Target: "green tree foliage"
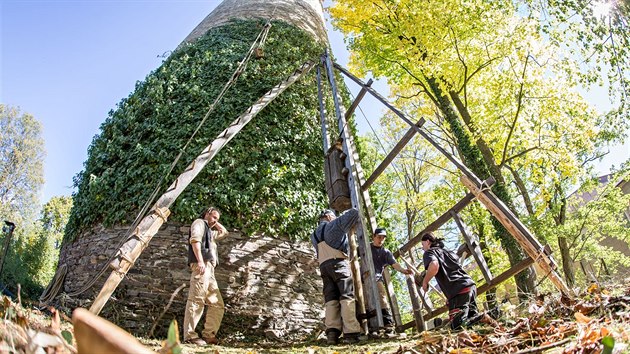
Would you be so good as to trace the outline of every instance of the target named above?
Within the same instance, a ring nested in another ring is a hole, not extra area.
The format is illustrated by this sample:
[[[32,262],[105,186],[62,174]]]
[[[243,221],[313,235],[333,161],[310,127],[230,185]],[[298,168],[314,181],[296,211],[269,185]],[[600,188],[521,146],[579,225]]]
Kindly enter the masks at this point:
[[[4,105],[0,105],[0,221],[8,220],[15,223],[15,227],[4,262],[4,266],[0,280],[10,290],[15,292],[19,283],[22,287],[22,293],[28,297],[36,296],[45,283],[40,276],[43,270],[42,261],[45,257],[42,249],[39,225],[34,219],[39,203],[38,194],[43,182],[43,160],[45,155],[41,124],[31,115],[26,113],[21,113],[19,109]],[[8,233],[2,232],[0,244],[4,245]]]
[[[62,196],[53,198],[43,206],[39,220],[21,225],[15,230],[6,259],[1,281],[11,290],[15,292],[17,288],[17,283],[21,285],[23,294],[27,297],[36,298],[50,281],[55,273],[63,232],[68,219],[73,200],[69,197]],[[3,238],[8,235],[3,234]]]
[[[120,102],[102,125],[100,134],[95,137],[89,149],[84,171],[75,176],[74,184],[77,189],[66,235],[71,240],[83,230],[98,223],[107,226],[130,223],[208,109],[222,87],[228,81],[264,24],[259,21],[237,21],[211,30],[196,41],[177,50],[157,69],[136,85],[136,90]],[[221,209],[223,224],[246,232],[305,238],[313,224],[313,217],[324,204],[321,140],[316,87],[312,74],[292,86],[262,112],[212,160],[180,197],[172,208],[171,219],[188,223],[197,216],[204,206],[213,205]],[[308,59],[318,59],[324,48],[304,32],[284,23],[273,23],[264,48],[264,57],[250,60],[244,73],[211,114],[208,121],[183,155],[173,174],[166,179],[170,183],[201,150],[256,100]]]
[[[525,5],[521,8],[531,16],[540,20],[541,30],[553,40],[561,44],[574,57],[578,58],[581,64],[579,70],[571,70],[570,73],[578,78],[584,86],[598,85],[607,87],[612,107],[606,118],[611,132],[625,130],[630,119],[630,75],[628,71],[630,64],[630,39],[629,35],[630,2],[626,0],[612,1],[587,1],[579,0],[557,1],[553,0],[543,1],[524,0],[516,3]]]
[[[436,121],[443,131],[435,139],[453,147],[455,153],[482,179],[492,176],[497,180],[493,192],[520,216],[527,216],[530,224],[556,207],[558,185],[563,185],[563,197],[571,187],[590,173],[584,166],[601,154],[601,147],[623,136],[627,123],[614,114],[602,115],[595,111],[578,92],[579,86],[589,82],[583,79],[580,55],[570,37],[548,36],[552,29],[557,35],[564,28],[563,23],[528,15],[519,7],[525,3],[514,1],[448,1],[432,2],[410,1],[338,1],[331,11],[335,25],[347,34],[352,52],[351,65],[360,72],[370,71],[377,76],[386,76],[400,105],[417,108],[407,110],[418,117],[438,117]],[[496,232],[513,265],[522,257],[512,238],[498,222],[493,222]],[[596,37],[584,37],[597,49],[596,54],[605,57],[610,54],[628,57],[624,50],[613,53],[614,47],[598,46]],[[566,19],[571,13],[571,7],[563,7],[563,2],[549,2],[548,6],[564,13]],[[583,34],[593,29],[589,21],[575,21]],[[520,286],[531,291],[532,279],[522,277]],[[611,80],[611,84],[625,92],[622,79]],[[628,22],[617,22],[620,29]],[[482,221],[473,223],[482,226]]]
[[[0,217],[7,219],[19,225],[29,219],[37,209],[38,201],[38,193],[44,181],[43,176],[43,162],[45,155],[41,124],[30,114],[20,112],[19,108],[0,104]]]

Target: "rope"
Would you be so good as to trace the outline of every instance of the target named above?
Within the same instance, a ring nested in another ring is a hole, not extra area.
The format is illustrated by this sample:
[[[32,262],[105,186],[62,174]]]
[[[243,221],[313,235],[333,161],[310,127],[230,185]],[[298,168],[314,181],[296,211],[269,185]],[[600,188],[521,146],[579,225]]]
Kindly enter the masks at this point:
[[[170,166],[167,172],[162,175],[155,188],[143,206],[125,235],[117,244],[116,249],[120,248],[126,240],[130,238],[140,222],[145,216],[149,208],[153,203],[162,187],[164,181],[171,173],[189,145],[227,91],[235,84],[237,80],[244,71],[256,48],[264,46],[266,40],[271,26],[271,22],[269,19],[253,42],[244,58],[241,61],[229,80],[225,84],[188,140],[180,150],[177,156]],[[59,267],[53,279],[44,292],[40,297],[40,302],[46,304],[56,297],[63,285],[67,271],[67,267],[65,264]],[[96,276],[92,277],[90,281],[79,290],[66,295],[71,297],[79,295],[91,288],[107,269],[109,264],[117,256],[118,252],[110,256]]]
[[[487,180],[483,180],[481,183],[479,191],[480,192],[482,193],[488,190],[491,190],[491,186],[485,181]]]

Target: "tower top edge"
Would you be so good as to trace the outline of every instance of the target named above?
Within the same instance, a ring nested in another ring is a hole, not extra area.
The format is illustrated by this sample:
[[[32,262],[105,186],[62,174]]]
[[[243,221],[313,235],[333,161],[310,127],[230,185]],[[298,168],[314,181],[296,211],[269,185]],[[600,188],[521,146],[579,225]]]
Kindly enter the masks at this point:
[[[224,0],[207,16],[202,20],[182,42],[180,46],[193,42],[198,38],[202,36],[210,29],[227,24],[229,21],[237,19],[263,19],[281,21],[295,26],[305,31],[310,34],[318,41],[328,43],[328,39],[325,27],[325,22],[323,12],[322,0]]]

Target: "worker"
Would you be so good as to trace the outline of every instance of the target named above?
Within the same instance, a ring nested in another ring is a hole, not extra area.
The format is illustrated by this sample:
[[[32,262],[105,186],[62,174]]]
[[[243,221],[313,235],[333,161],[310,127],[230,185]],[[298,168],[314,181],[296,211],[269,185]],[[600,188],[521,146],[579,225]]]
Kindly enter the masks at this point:
[[[463,326],[468,326],[477,322],[483,318],[483,315],[479,315],[475,299],[477,294],[476,286],[473,280],[459,264],[457,255],[448,250],[444,249],[444,244],[442,239],[436,237],[431,233],[426,233],[421,238],[421,242],[424,252],[423,257],[423,261],[426,273],[422,280],[422,288],[426,293],[430,281],[435,277],[439,287],[446,297],[449,310],[449,318],[452,330],[460,329]]]
[[[219,210],[213,207],[208,207],[192,224],[189,231],[188,262],[192,272],[188,297],[185,310],[183,334],[184,342],[197,345],[218,344],[217,335],[224,313],[224,303],[216,281],[214,270],[218,263],[218,258],[216,241],[225,238],[228,234],[226,228],[219,222],[220,214]],[[208,306],[201,339],[196,332],[195,329],[204,311],[204,305]]]
[[[344,342],[348,344],[356,343],[363,339],[361,335],[361,327],[356,317],[354,290],[353,280],[349,260],[349,238],[348,234],[359,220],[358,209],[352,208],[343,213],[337,218],[332,210],[326,209],[320,213],[318,226],[311,236],[311,240],[316,252],[323,284],[323,292],[325,303],[325,320],[327,343],[331,345],[338,344],[342,332]]]

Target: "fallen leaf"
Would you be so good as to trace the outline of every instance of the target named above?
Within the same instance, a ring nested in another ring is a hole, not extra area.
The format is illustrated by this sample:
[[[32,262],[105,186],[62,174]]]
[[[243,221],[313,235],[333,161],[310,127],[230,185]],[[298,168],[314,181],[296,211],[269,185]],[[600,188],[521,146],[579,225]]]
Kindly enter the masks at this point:
[[[589,323],[592,319],[586,316],[580,312],[576,312],[574,315],[578,323],[585,324]]]

